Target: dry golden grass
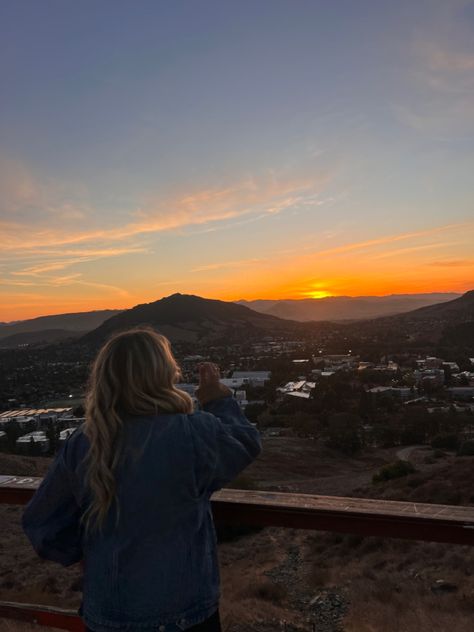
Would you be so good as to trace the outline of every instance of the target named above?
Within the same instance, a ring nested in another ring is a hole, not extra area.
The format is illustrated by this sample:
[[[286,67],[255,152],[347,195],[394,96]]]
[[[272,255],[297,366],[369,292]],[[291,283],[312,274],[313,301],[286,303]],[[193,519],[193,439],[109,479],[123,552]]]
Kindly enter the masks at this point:
[[[219,550],[222,588],[221,613],[224,632],[229,632],[237,626],[244,631],[246,627],[251,631],[260,622],[274,622],[278,631],[278,622],[285,620],[296,624],[299,619],[299,613],[295,613],[288,609],[286,588],[274,584],[264,573],[278,565],[285,559],[285,550],[289,535],[280,529],[268,529],[238,540],[221,545]]]
[[[295,581],[306,588],[310,597],[327,588],[345,592],[351,603],[344,621],[344,632],[471,632],[474,628],[474,548],[377,538],[365,538],[279,529],[266,529],[220,545],[219,549],[223,594],[221,606],[223,628],[226,632],[280,629],[279,622],[284,621],[307,630],[300,611],[292,604],[286,588],[274,584],[264,573],[277,567],[285,560],[289,545],[300,545],[302,563]],[[351,493],[358,484],[357,495],[413,500],[417,502],[474,503],[474,459],[450,457],[422,472],[378,486],[362,486],[361,480],[370,478],[370,463],[347,461],[341,467],[312,444],[303,451],[295,441],[289,445],[290,454],[285,454],[282,443],[275,444],[275,450],[248,473],[260,480],[282,479],[292,474],[303,481],[308,476],[316,476],[313,489],[309,480],[307,492]],[[0,507],[0,525],[4,534],[0,546],[2,565],[0,569],[0,599],[73,607],[78,605],[80,597],[77,584],[80,569],[63,569],[38,559],[21,532],[19,507]],[[0,620],[0,632],[31,632],[42,629],[19,622]],[[430,589],[439,578],[457,584],[457,592],[436,595]],[[21,459],[22,474],[31,474],[32,462]]]
[[[469,604],[464,595],[434,595],[415,587],[410,581],[406,585],[396,587],[387,582],[383,585],[372,586],[367,582],[362,580],[351,587],[352,602],[348,615],[344,621],[344,632],[472,632],[474,612],[473,603]]]

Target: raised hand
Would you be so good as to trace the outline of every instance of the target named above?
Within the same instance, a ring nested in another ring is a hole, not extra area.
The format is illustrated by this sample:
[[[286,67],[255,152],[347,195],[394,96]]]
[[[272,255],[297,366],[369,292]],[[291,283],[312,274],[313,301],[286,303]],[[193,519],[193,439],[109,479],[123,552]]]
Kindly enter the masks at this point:
[[[202,405],[211,400],[228,396],[233,394],[232,390],[220,383],[220,372],[219,368],[216,364],[209,362],[204,362],[199,365],[199,386],[195,393],[195,394],[201,405]]]

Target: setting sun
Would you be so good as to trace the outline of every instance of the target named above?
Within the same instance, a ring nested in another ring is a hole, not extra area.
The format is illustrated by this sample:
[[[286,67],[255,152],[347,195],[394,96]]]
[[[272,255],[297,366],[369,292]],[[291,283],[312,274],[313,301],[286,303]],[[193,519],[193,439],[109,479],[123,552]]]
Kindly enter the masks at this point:
[[[82,3],[45,2],[55,19],[45,21],[43,3],[9,3],[8,15],[0,20],[1,41],[8,52],[0,72],[10,94],[2,102],[0,164],[0,323],[46,315],[112,308],[128,308],[178,292],[225,300],[272,300],[468,291],[474,278],[472,165],[474,121],[468,87],[473,85],[474,53],[463,2],[435,3],[429,12],[422,3],[379,3],[367,0],[373,7],[362,22],[354,2],[341,11],[337,2],[264,2],[269,10],[249,11],[244,2],[209,10],[209,32],[195,33],[192,26],[204,19],[197,3],[185,3],[189,31],[172,27],[184,19],[175,3],[145,2],[150,8],[135,9],[125,45],[121,33],[128,20],[126,9],[111,12],[104,3],[91,3],[89,20],[108,26],[91,31],[85,24]]]
[[[323,290],[313,290],[304,293],[305,297],[309,298],[318,299],[325,298],[333,296],[331,293]]]

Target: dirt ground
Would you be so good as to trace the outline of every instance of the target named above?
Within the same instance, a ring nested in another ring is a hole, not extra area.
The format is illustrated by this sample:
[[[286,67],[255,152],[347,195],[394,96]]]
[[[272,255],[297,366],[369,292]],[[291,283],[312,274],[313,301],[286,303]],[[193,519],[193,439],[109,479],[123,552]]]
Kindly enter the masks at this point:
[[[340,535],[274,528],[265,528],[219,545],[223,597],[221,607],[223,627],[226,632],[267,632],[274,630],[293,632],[465,632],[473,629],[474,603],[474,558],[472,548]],[[249,488],[336,495],[378,495],[403,499],[412,493],[433,494],[431,482],[436,475],[442,482],[452,470],[471,489],[467,474],[474,461],[462,461],[449,454],[434,463],[427,448],[416,448],[409,454],[418,471],[404,486],[390,485],[375,490],[371,482],[372,476],[382,465],[396,459],[396,450],[370,451],[358,458],[347,458],[307,440],[289,437],[270,437],[265,439],[263,455],[235,482]],[[0,556],[0,599],[61,606],[76,609],[80,603],[81,575],[78,567],[65,569],[37,558],[20,529],[21,507],[0,506]],[[0,455],[0,471],[5,474],[42,475],[48,465],[48,460]],[[30,632],[31,626],[0,619],[0,632]],[[463,502],[469,502],[468,496],[463,496]]]

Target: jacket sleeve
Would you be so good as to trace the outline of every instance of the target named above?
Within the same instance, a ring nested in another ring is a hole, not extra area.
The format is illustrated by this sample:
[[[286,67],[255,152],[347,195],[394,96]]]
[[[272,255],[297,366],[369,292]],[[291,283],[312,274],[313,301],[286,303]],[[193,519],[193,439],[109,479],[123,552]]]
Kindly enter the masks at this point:
[[[73,492],[70,473],[66,465],[65,457],[68,441],[66,441],[57,455],[40,485],[24,511],[22,518],[22,526],[34,549],[40,557],[56,562],[64,566],[68,566],[82,560],[82,542],[80,524],[81,511]]]
[[[232,396],[213,400],[203,405],[203,413],[197,413],[201,423],[195,423],[193,432],[197,463],[198,485],[201,493],[206,491],[211,493],[223,487],[232,480],[260,454],[262,448],[259,432],[246,418],[237,402]]]

